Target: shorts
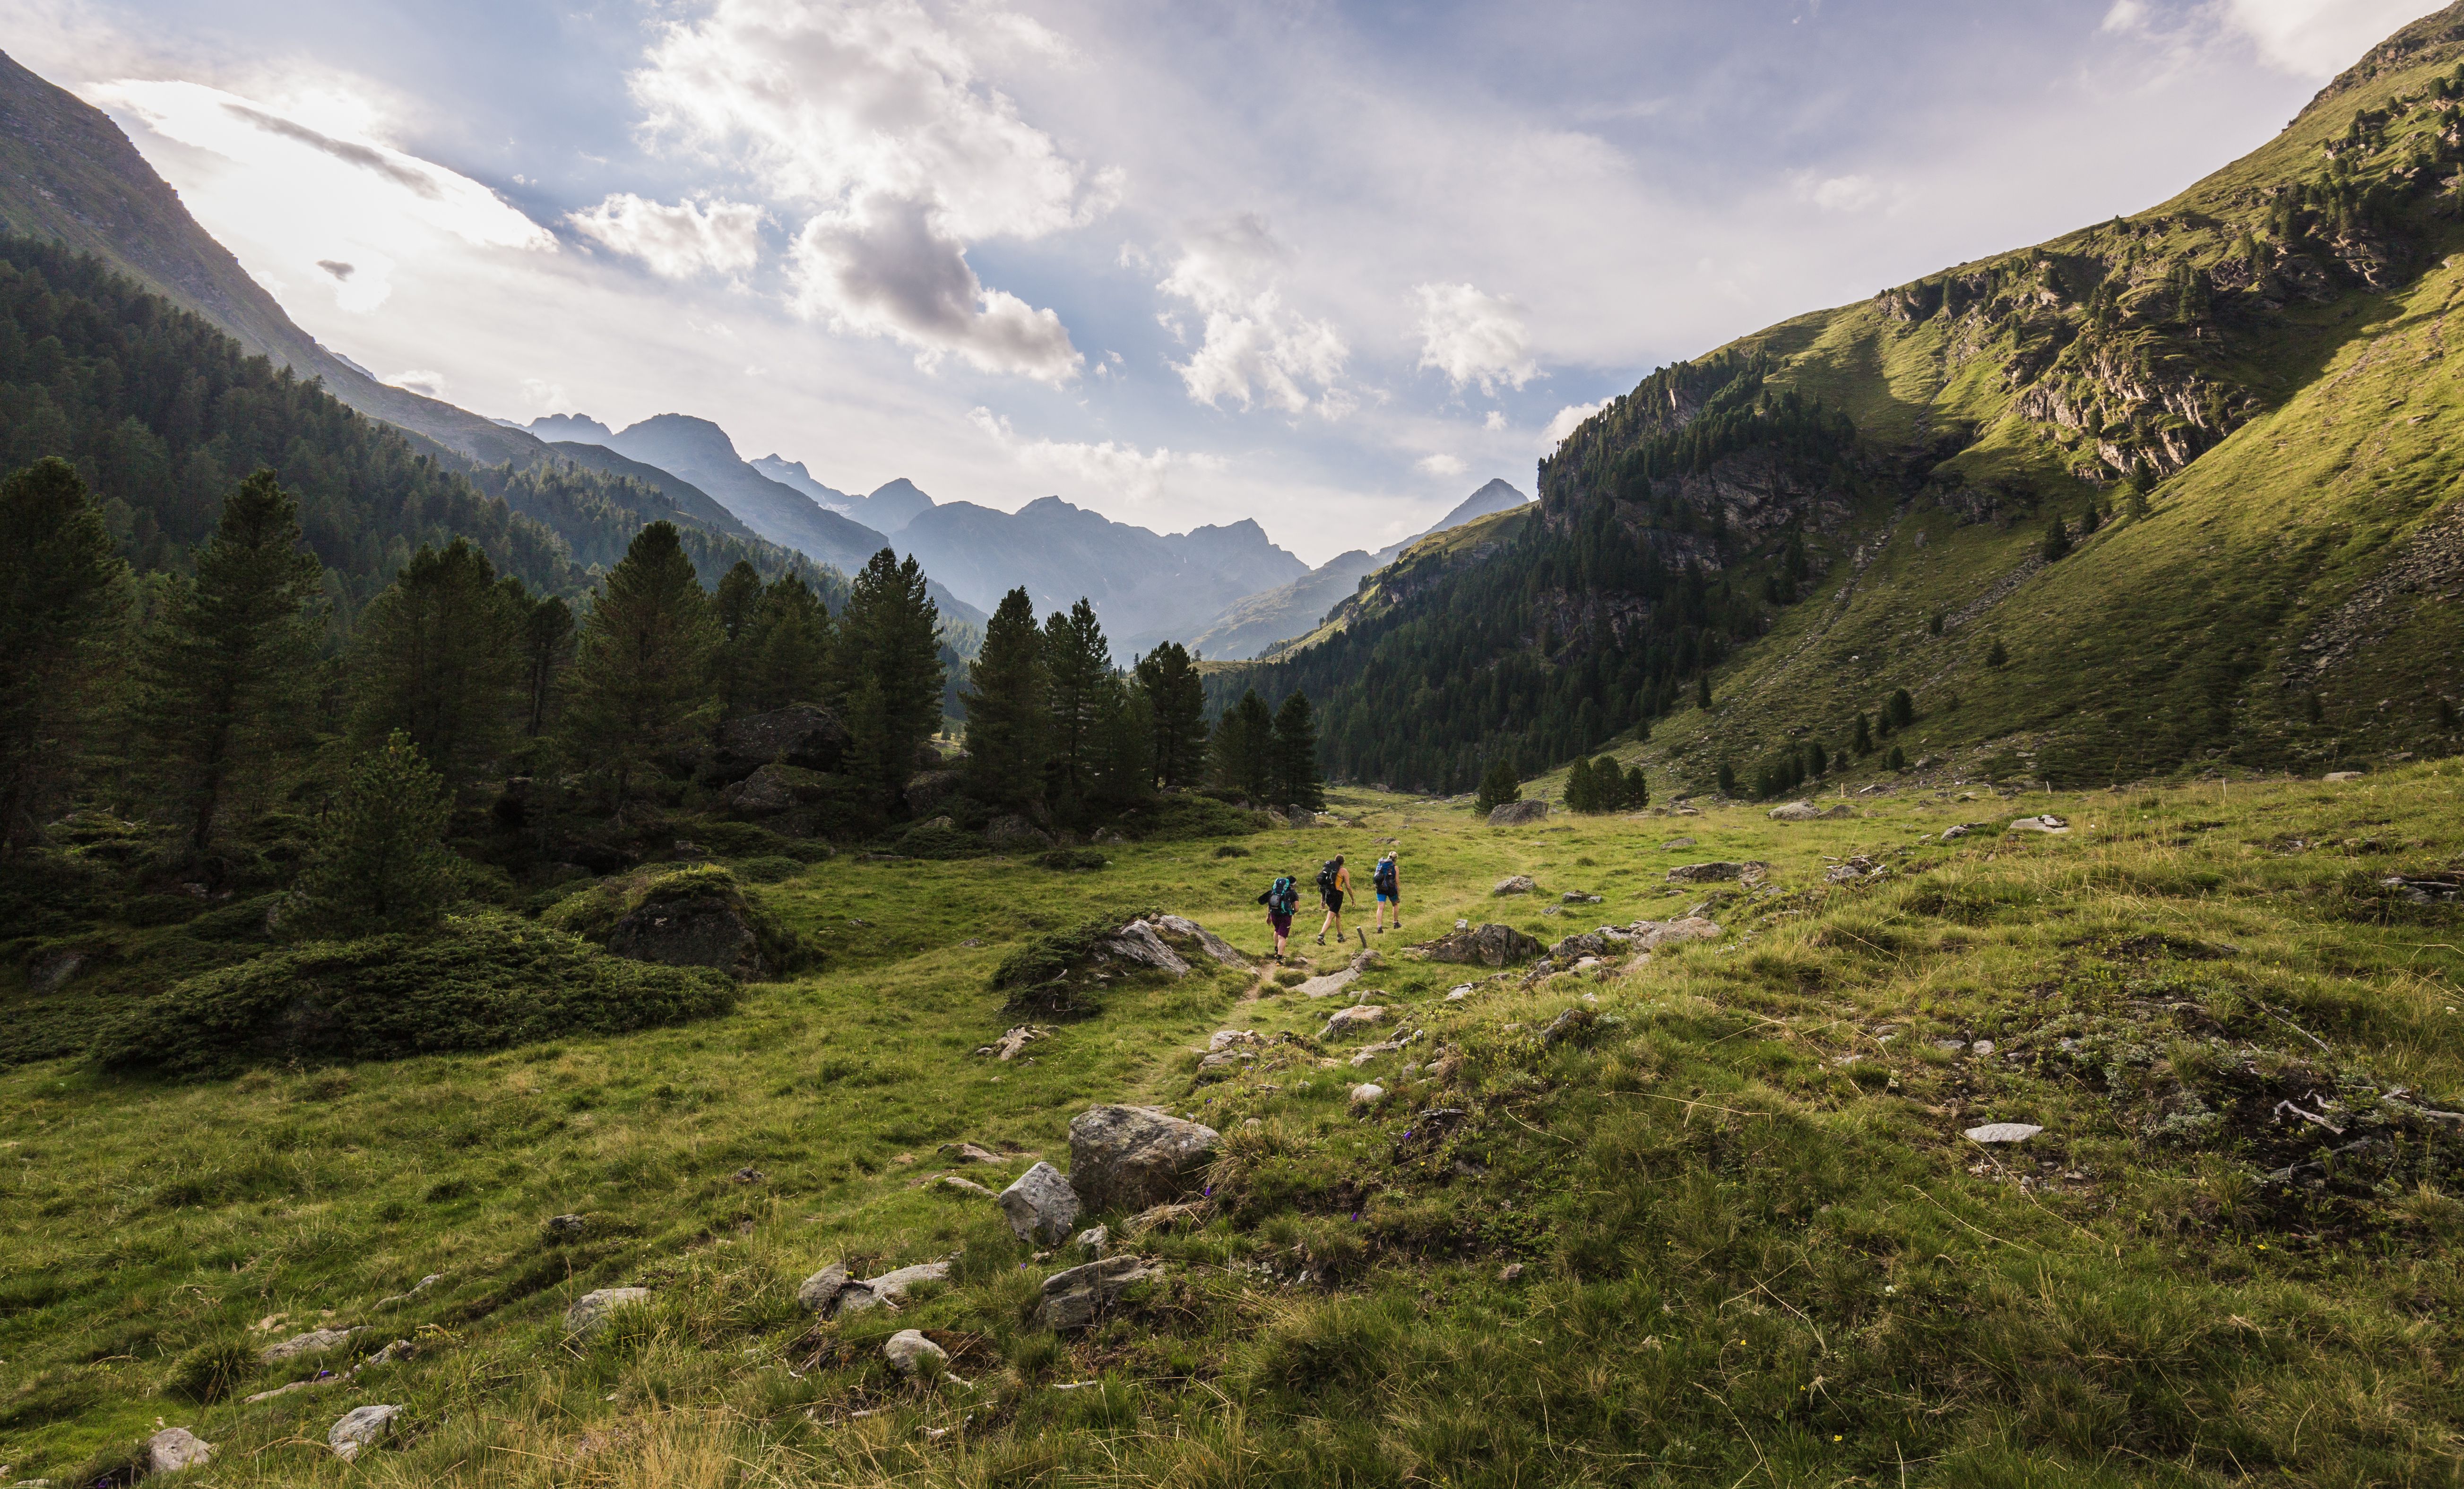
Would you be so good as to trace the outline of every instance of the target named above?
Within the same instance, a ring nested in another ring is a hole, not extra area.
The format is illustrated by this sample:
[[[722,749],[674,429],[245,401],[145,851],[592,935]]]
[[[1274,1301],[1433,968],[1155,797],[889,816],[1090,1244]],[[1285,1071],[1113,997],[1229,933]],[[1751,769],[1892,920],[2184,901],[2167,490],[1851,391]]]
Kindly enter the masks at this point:
[[[1377,891],[1375,900],[1380,904],[1392,904],[1399,907],[1400,899],[1399,889],[1393,891]]]
[[[1341,890],[1326,891],[1323,897],[1326,908],[1329,911],[1339,914],[1343,907],[1345,896]]]
[[[1292,915],[1269,910],[1268,919],[1275,933],[1280,937],[1287,937],[1290,931],[1292,920]]]

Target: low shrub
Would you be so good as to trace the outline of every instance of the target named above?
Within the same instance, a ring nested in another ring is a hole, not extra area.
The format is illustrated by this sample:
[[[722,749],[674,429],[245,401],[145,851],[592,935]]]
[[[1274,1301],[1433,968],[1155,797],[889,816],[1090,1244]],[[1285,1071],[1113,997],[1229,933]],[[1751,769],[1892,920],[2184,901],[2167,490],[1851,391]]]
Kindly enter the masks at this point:
[[[787,856],[764,856],[743,860],[732,865],[738,878],[757,884],[781,883],[802,876],[809,865],[804,862]]]
[[[717,971],[638,963],[605,955],[578,937],[508,916],[484,913],[448,919],[435,932],[388,934],[353,941],[309,943],[184,980],[119,1016],[99,1037],[95,1053],[107,1068],[205,1078],[265,1062],[394,1059],[439,1051],[491,1048],[557,1037],[617,1033],[729,1012],[737,1002],[736,984]]]
[[[1109,861],[1101,851],[1093,848],[1064,848],[1052,849],[1038,856],[1035,862],[1039,866],[1059,871],[1086,871],[1098,870],[1107,866]]]
[[[1141,839],[1179,839],[1244,836],[1267,829],[1270,824],[1265,813],[1231,804],[1208,795],[1177,792],[1166,795],[1133,814],[1126,815],[1118,825],[1128,835]]]
[[[1239,844],[1226,843],[1218,845],[1213,851],[1212,856],[1217,859],[1227,859],[1251,857],[1251,850]]]
[[[255,1351],[242,1339],[227,1338],[206,1342],[180,1355],[169,1369],[163,1388],[164,1393],[204,1405],[220,1401],[234,1393],[234,1389],[254,1374],[258,1365]]]
[[[555,901],[540,912],[539,924],[605,946],[621,921],[645,907],[690,901],[720,901],[740,917],[753,932],[763,966],[774,975],[791,974],[814,966],[819,958],[813,947],[771,912],[759,896],[748,891],[729,865],[706,862],[681,865],[657,865],[601,880]]]
[[[754,823],[713,820],[693,824],[683,834],[724,858],[783,857],[809,864],[827,860],[834,853],[829,844],[816,840],[788,837]]]
[[[896,841],[895,851],[905,856],[921,859],[945,860],[973,856],[985,851],[979,839],[954,826],[941,825],[937,820],[912,826]]]

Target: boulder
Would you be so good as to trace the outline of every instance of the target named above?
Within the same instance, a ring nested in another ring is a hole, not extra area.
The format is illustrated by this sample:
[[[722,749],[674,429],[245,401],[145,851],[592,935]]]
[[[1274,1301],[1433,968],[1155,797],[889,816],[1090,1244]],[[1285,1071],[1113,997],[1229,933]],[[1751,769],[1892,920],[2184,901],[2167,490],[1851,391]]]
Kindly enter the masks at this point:
[[[2365,773],[2358,771],[2337,771],[2327,773],[2321,777],[2325,782],[2336,783],[2347,783],[2360,780],[2365,778]]]
[[[1509,826],[1544,820],[1548,814],[1548,802],[1538,799],[1525,799],[1504,803],[1492,809],[1486,820],[1490,826]]]
[[[1078,1195],[1063,1174],[1047,1163],[1040,1161],[1000,1193],[999,1201],[1020,1241],[1057,1244],[1067,1235],[1080,1208]]]
[[[845,727],[831,711],[812,705],[796,705],[781,710],[737,718],[723,725],[706,772],[713,779],[733,781],[745,778],[763,765],[777,763],[818,772],[835,772],[841,767],[851,740]]]
[[[1109,1248],[1109,1230],[1107,1226],[1098,1225],[1080,1232],[1072,1240],[1071,1246],[1079,1252],[1091,1258],[1101,1258]]]
[[[951,1262],[943,1260],[916,1264],[891,1271],[871,1279],[847,1281],[837,1296],[832,1317],[846,1317],[884,1303],[896,1303],[915,1283],[947,1281],[951,1267]]]
[[[908,1328],[895,1334],[884,1345],[884,1355],[899,1373],[910,1378],[935,1378],[947,1372],[949,1362],[948,1353],[919,1331]]]
[[[946,769],[929,769],[913,775],[905,784],[902,794],[912,814],[920,819],[933,815],[943,802],[957,793],[964,778],[958,771]]]
[[[1331,996],[1342,992],[1361,975],[1357,971],[1347,968],[1331,974],[1308,979],[1297,985],[1293,991],[1312,998]]]
[[[1528,875],[1512,875],[1497,882],[1491,891],[1493,897],[1534,893],[1537,888],[1535,880]]]
[[[766,817],[785,813],[818,793],[819,777],[815,773],[775,763],[762,765],[745,778],[726,788],[721,798],[732,811],[742,817]]]
[[[1717,939],[1723,932],[1722,928],[1711,920],[1698,915],[1689,915],[1677,920],[1661,923],[1639,922],[1635,928],[1635,944],[1645,953],[1662,946],[1683,941]]]
[[[1682,865],[1667,870],[1666,881],[1673,884],[1711,883],[1759,879],[1769,870],[1768,864],[1757,862],[1736,863],[1721,861]]]
[[[1690,837],[1682,836],[1667,841],[1661,844],[1662,851],[1670,851],[1696,846],[1696,840]]]
[[[1085,1263],[1048,1277],[1042,1285],[1042,1297],[1034,1317],[1037,1325],[1058,1331],[1081,1328],[1092,1324],[1129,1285],[1156,1275],[1158,1270],[1135,1256],[1116,1256]]]
[[[663,965],[715,968],[739,979],[759,978],[763,973],[758,939],[737,906],[724,896],[714,895],[663,901],[647,905],[619,920],[609,934],[607,949],[612,954]]]
[[[1598,904],[1603,902],[1603,895],[1590,894],[1577,890],[1563,891],[1560,897],[1561,903],[1566,905],[1580,904]]]
[[[1317,1036],[1321,1041],[1353,1030],[1384,1022],[1388,1009],[1375,1005],[1355,1005],[1336,1010]]]
[[[1845,802],[1840,802],[1818,814],[1824,819],[1852,819],[1858,816],[1857,809]]]
[[[1781,821],[1801,821],[1816,820],[1823,816],[1822,810],[1807,799],[1785,803],[1770,810],[1766,815],[1770,820]]]
[[[568,1307],[564,1316],[564,1327],[569,1335],[588,1337],[603,1330],[617,1311],[648,1303],[653,1297],[650,1289],[637,1285],[595,1290],[584,1295]]]
[[[1202,954],[1224,966],[1246,971],[1251,966],[1249,960],[1226,940],[1194,922],[1178,915],[1165,914],[1155,917],[1150,924],[1158,935],[1186,954]]]
[[[347,1461],[355,1458],[362,1450],[382,1440],[390,1431],[404,1410],[401,1405],[376,1404],[354,1409],[333,1424],[328,1434],[328,1445],[338,1456]]]
[[[211,1462],[214,1448],[183,1427],[169,1427],[156,1433],[147,1441],[145,1462],[148,1475],[169,1474],[204,1466]]]
[[[1536,938],[1505,925],[1490,923],[1468,930],[1460,930],[1419,948],[1431,960],[1452,963],[1474,964],[1499,968],[1529,960],[1542,954],[1545,949]]]
[[[275,1365],[307,1355],[322,1353],[341,1346],[363,1329],[360,1327],[343,1328],[322,1328],[297,1335],[268,1347],[259,1352],[260,1363],[267,1365]]]
[[[1353,1087],[1350,1093],[1350,1105],[1354,1108],[1372,1107],[1382,1102],[1387,1093],[1382,1086],[1375,1083],[1362,1083]]]
[[[807,1311],[819,1314],[827,1314],[849,1281],[845,1262],[839,1261],[830,1264],[807,1278],[800,1286],[796,1295],[797,1303]]]
[[[1054,846],[1054,839],[1022,815],[1007,814],[993,818],[983,828],[983,837],[987,844],[997,851],[1039,851]]]
[[[1134,920],[1094,946],[1094,959],[1099,962],[1114,962],[1166,973],[1177,978],[1187,975],[1192,968],[1158,934],[1145,920]]]
[[[2067,821],[2058,816],[2047,814],[2041,816],[2022,817],[2006,823],[2006,832],[2037,832],[2054,835],[2066,834],[2070,830]]]
[[[2023,1143],[2043,1131],[2042,1126],[2018,1123],[1993,1123],[1968,1129],[1964,1135],[1971,1141],[1981,1144],[2013,1144]]]
[[[1548,952],[1551,959],[1561,965],[1571,965],[1585,957],[1604,957],[1630,950],[1632,938],[1628,931],[1613,927],[1602,927],[1593,931],[1576,933],[1563,938]]]
[[[1069,1181],[1083,1205],[1094,1211],[1136,1210],[1174,1199],[1186,1188],[1189,1180],[1213,1155],[1221,1136],[1215,1129],[1154,1108],[1117,1105],[1094,1107],[1073,1119],[1069,1128],[1071,1152]]]
[[[1970,834],[1976,824],[1955,824],[1944,830],[1939,839],[1945,842],[1955,841]]]

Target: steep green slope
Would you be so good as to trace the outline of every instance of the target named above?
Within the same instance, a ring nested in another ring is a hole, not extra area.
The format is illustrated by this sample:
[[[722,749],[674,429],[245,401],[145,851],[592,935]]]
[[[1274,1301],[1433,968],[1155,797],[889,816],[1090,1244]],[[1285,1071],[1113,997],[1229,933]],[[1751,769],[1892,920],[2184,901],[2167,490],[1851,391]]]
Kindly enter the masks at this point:
[[[1522,544],[1419,593],[1394,596],[1381,648],[1351,631],[1255,674],[1270,694],[1304,686],[1327,707],[1330,765],[1352,776],[1460,791],[1465,772],[1388,738],[1478,734],[1531,771],[1656,717],[1651,742],[1619,747],[1701,788],[1727,762],[1742,779],[1815,740],[1834,757],[1895,689],[1912,692],[1922,726],[1903,754],[2090,782],[2232,762],[2299,769],[2456,748],[2463,552],[2450,455],[2464,405],[2446,371],[2445,324],[2464,241],[2464,7],[2452,7],[2394,36],[2328,88],[2276,140],[2157,208],[1789,321],[1653,377],[1579,427],[1541,468],[1544,524]],[[1715,624],[1669,614],[1662,586],[1608,580],[1579,558],[1630,546],[1670,574],[1692,570],[1728,607]],[[1422,717],[1420,696],[1485,710],[1471,725]],[[1483,606],[1483,643],[1450,642],[1465,605]],[[1521,693],[1477,687],[1482,674],[1532,677]],[[2086,539],[2049,559],[2054,524]],[[1706,669],[1715,706],[1692,708]]]

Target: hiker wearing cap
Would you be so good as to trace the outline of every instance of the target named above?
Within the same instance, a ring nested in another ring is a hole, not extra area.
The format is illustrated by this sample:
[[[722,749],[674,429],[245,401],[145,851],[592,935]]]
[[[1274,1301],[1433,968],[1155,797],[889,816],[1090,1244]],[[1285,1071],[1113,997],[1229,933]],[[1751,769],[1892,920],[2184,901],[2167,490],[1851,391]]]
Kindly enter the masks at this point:
[[[1343,936],[1341,914],[1343,905],[1352,888],[1344,857],[1339,854],[1322,865],[1317,884],[1327,911],[1316,943],[1321,946],[1326,945],[1326,932],[1331,928],[1339,943]]]
[[[1395,930],[1401,931],[1399,875],[1396,853],[1390,849],[1381,856],[1373,871],[1373,886],[1376,906],[1377,932],[1383,934],[1386,929],[1385,919],[1389,904],[1394,907]]]

